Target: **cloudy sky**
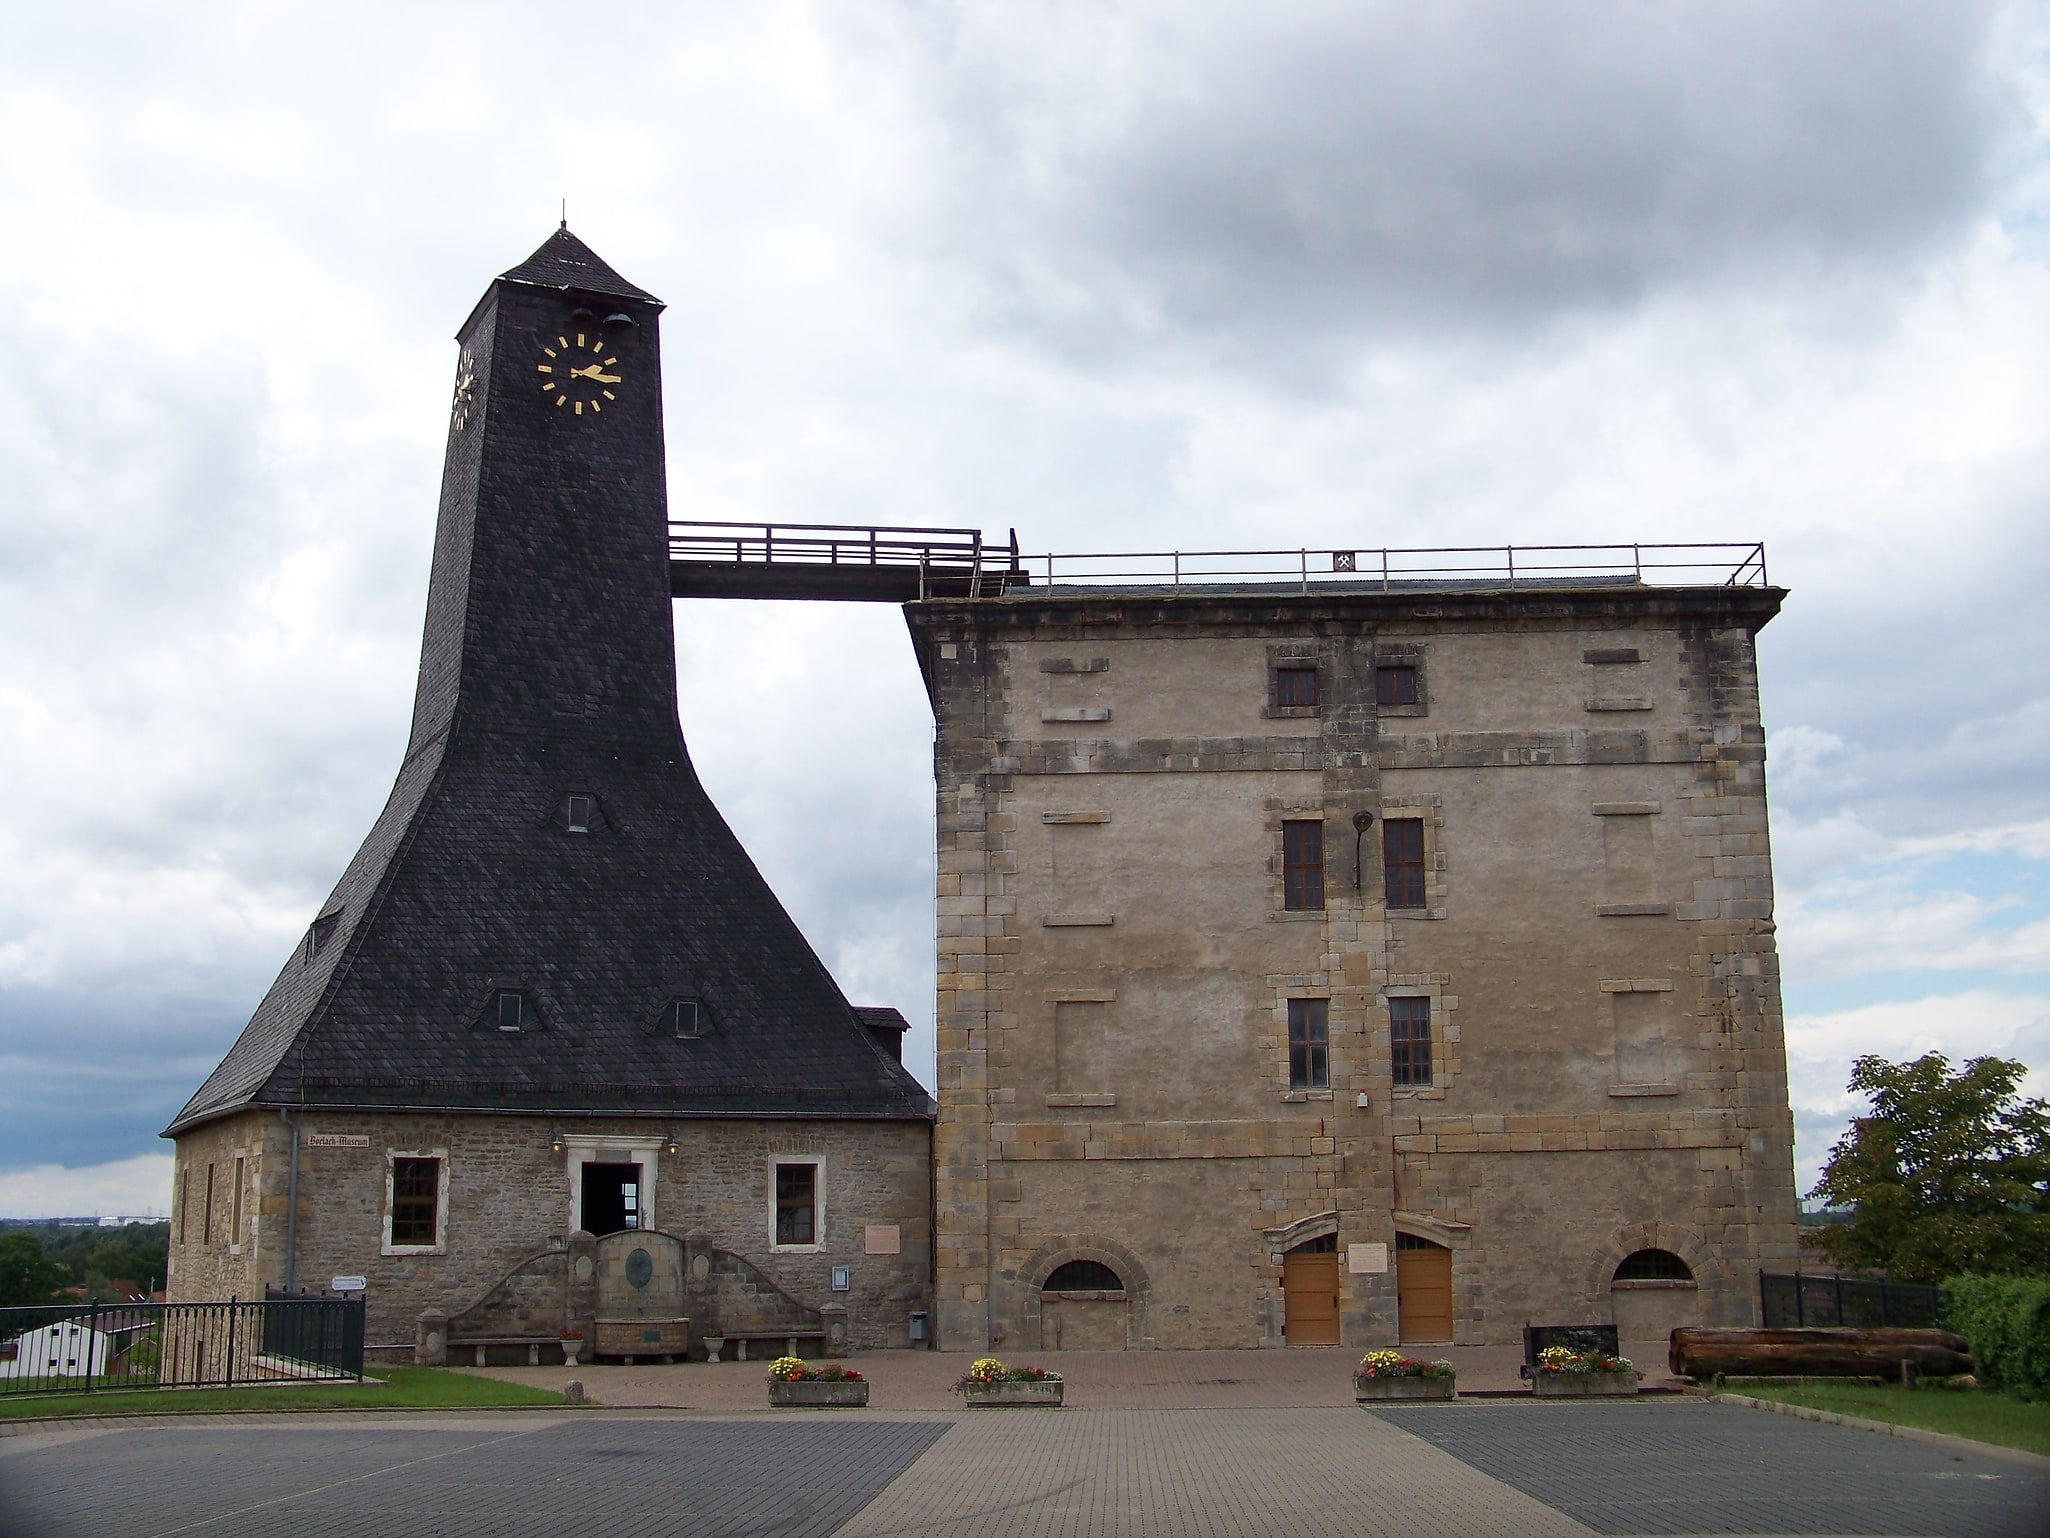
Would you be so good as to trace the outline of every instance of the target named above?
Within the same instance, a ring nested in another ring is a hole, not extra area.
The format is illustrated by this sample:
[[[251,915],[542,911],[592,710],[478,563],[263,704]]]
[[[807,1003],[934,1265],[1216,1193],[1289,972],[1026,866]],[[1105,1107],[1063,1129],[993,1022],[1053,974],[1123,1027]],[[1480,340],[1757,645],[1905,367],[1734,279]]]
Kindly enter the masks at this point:
[[[1842,1125],[1853,1055],[2007,1052],[2050,1078],[2050,30],[2043,9],[1953,0],[1221,3],[486,5],[381,6],[76,4],[15,9],[0,66],[0,1140],[0,1215],[163,1209],[170,1161],[156,1134],[229,1044],[385,798],[406,736],[457,326],[487,282],[547,236],[566,197],[572,226],[625,275],[663,297],[672,511],[676,517],[975,526],[1043,550],[1763,539],[1788,606],[1760,640],[1794,1087],[1806,1179]],[[677,607],[684,725],[712,793],[851,994],[919,1021],[910,1052],[930,1081],[930,721],[899,615],[887,608],[696,603]]]

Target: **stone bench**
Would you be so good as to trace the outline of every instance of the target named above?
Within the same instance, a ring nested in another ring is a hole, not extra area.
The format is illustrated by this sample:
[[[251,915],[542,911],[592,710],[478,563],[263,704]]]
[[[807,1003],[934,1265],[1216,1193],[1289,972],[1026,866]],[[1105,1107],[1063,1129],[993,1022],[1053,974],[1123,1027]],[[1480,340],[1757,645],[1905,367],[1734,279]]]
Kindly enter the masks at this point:
[[[527,1347],[527,1366],[540,1365],[540,1348],[545,1345],[560,1345],[560,1338],[555,1335],[507,1335],[498,1335],[451,1337],[448,1342],[450,1353],[474,1350],[474,1365],[481,1368],[487,1365],[487,1349],[491,1347]]]
[[[810,1343],[814,1348],[810,1355],[823,1357],[828,1333],[822,1330],[786,1332],[738,1332],[722,1335],[707,1335],[703,1337],[709,1362],[722,1361],[721,1353],[726,1345],[736,1345],[736,1361],[747,1362],[749,1344],[771,1347],[776,1355],[803,1356],[807,1354],[799,1349],[800,1343]]]

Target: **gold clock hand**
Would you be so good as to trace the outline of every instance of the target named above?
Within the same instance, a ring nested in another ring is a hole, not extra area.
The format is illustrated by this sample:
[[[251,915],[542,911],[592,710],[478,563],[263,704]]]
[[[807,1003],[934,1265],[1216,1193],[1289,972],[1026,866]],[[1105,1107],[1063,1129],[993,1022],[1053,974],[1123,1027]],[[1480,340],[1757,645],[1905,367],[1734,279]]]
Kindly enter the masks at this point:
[[[593,365],[592,367],[583,371],[584,376],[595,382],[604,384],[620,383],[620,376],[608,375],[597,372],[598,365]]]

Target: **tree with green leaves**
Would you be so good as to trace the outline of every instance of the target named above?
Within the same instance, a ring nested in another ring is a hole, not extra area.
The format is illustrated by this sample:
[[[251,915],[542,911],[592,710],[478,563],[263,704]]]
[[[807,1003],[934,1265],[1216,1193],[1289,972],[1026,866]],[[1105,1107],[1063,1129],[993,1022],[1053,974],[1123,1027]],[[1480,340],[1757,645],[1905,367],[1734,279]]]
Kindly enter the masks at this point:
[[[64,1283],[63,1272],[49,1261],[36,1237],[28,1232],[0,1233],[0,1308],[48,1304],[54,1291]]]
[[[1848,1087],[1869,1097],[1870,1108],[1834,1146],[1813,1194],[1852,1212],[1851,1221],[1823,1230],[1822,1243],[1840,1267],[1886,1271],[1892,1278],[1933,1282],[1959,1274],[2050,1275],[2050,1111],[2043,1100],[2020,1095],[2025,1063],[1991,1056],[1970,1059],[1954,1073],[1944,1055],[1933,1052],[1901,1065],[1873,1055],[1858,1058]]]

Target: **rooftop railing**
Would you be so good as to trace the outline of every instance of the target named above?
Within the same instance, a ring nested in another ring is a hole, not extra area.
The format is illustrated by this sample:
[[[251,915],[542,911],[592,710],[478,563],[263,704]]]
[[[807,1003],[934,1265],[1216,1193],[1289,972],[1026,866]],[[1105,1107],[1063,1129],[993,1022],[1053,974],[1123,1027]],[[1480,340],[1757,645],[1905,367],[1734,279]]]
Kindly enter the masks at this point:
[[[906,598],[939,596],[996,597],[1062,589],[1137,588],[1177,592],[1188,587],[1290,588],[1307,593],[1457,589],[1485,591],[1620,584],[1651,586],[1761,588],[1769,586],[1763,543],[1656,543],[1402,548],[1378,547],[1204,551],[1130,551],[1022,554],[1014,530],[1005,543],[988,540],[978,530],[907,527],[675,522],[668,527],[672,568],[690,577],[677,591],[712,595]]]
[[[1304,591],[1397,590],[1445,587],[1510,589],[1617,583],[1668,586],[1766,587],[1768,583],[1763,544],[1755,542],[1262,550],[1193,552],[1124,552],[1023,555],[1019,563],[1035,587],[1140,586],[1292,585]]]

